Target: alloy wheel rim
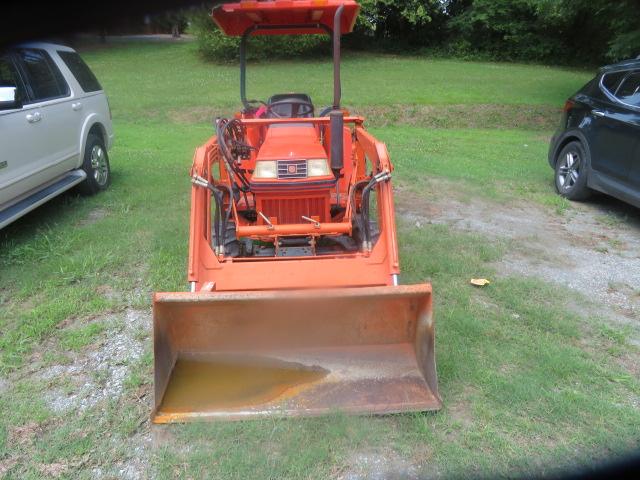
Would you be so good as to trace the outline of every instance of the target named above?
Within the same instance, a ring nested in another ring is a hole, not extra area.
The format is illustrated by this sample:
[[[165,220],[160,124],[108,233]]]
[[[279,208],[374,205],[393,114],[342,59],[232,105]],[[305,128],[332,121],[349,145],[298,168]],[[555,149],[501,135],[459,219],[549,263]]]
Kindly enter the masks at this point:
[[[108,167],[107,158],[104,149],[99,145],[94,145],[91,151],[90,159],[93,172],[93,176],[97,184],[104,187],[108,179]]]
[[[573,188],[578,180],[580,173],[580,158],[577,152],[571,151],[566,154],[561,161],[558,172],[558,182],[559,186],[562,190],[567,191]]]

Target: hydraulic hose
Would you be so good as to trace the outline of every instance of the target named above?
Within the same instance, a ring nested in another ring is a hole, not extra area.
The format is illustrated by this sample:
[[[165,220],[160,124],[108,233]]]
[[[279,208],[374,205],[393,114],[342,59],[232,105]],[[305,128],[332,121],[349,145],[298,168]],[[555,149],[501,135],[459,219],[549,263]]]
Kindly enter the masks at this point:
[[[371,180],[361,180],[353,185],[350,192],[349,200],[353,214],[353,217],[356,223],[358,230],[363,234],[365,234],[364,227],[362,220],[361,215],[358,215],[356,207],[355,198],[357,191],[366,186]]]
[[[217,209],[220,208],[221,210],[224,203],[224,194],[222,191],[224,189],[229,196],[229,205],[225,213],[224,218],[222,224],[222,231],[220,237],[217,237],[216,240],[220,246],[225,246],[226,234],[229,220],[232,212],[232,208],[233,196],[231,188],[226,185],[219,184],[214,187],[218,190],[219,195],[222,195],[219,203],[220,207],[219,208],[217,203]],[[217,211],[216,213],[217,219],[214,221],[219,222],[219,216]]]
[[[377,179],[373,176],[371,179],[363,189],[362,193],[361,212],[362,222],[364,226],[364,232],[365,242],[369,248],[371,240],[370,223],[370,215],[369,211],[370,203],[370,193],[372,189],[377,183]]]
[[[228,148],[227,141],[228,139],[237,146],[248,148],[254,148],[234,137],[238,135],[242,136],[238,121],[234,119],[230,121],[223,118],[216,121],[216,132],[218,139],[218,145],[223,157],[224,163],[230,178],[237,178],[242,185],[241,190],[245,192],[250,190],[249,183],[243,173],[238,169],[232,154]],[[227,137],[227,131],[231,132]]]
[[[361,221],[364,225],[364,233],[366,245],[369,250],[371,247],[370,217],[370,194],[372,189],[379,183],[390,180],[391,176],[390,172],[384,171],[373,175],[365,187],[363,188],[361,204]]]
[[[221,194],[222,193],[214,189],[211,189],[211,194],[214,199],[216,206],[214,216],[214,235],[217,247],[219,248],[221,244],[220,239],[220,214],[222,207]]]

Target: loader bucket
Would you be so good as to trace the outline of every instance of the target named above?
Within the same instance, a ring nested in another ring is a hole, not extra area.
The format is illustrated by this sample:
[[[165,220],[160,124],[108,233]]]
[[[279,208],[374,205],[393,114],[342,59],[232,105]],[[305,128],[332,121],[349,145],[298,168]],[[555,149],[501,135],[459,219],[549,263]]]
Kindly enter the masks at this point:
[[[440,409],[441,401],[438,393],[434,351],[434,325],[432,317],[431,285],[421,285],[349,288],[320,291],[270,291],[195,293],[156,293],[154,299],[155,407],[151,418],[156,423],[182,422],[197,419],[241,419],[273,415],[318,415],[335,411],[378,414]]]

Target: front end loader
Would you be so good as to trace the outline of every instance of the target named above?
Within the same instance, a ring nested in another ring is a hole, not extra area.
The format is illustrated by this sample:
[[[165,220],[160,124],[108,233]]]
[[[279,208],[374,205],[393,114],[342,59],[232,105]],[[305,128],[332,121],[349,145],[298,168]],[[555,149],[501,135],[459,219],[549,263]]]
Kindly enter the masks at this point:
[[[155,423],[181,422],[196,419],[242,419],[273,415],[318,415],[336,411],[352,413],[390,413],[440,409],[434,350],[435,339],[431,284],[401,285],[391,177],[393,169],[386,147],[365,129],[363,117],[352,116],[340,106],[340,37],[352,30],[360,6],[354,0],[272,0],[222,4],[211,15],[224,34],[240,36],[240,94],[243,108],[230,119],[215,119],[216,135],[196,150],[191,171],[192,184],[188,270],[190,292],[156,293],[153,301],[155,402],[152,418]],[[278,35],[283,34],[331,34],[333,41],[333,104],[319,112],[306,93],[275,94],[265,102],[246,99],[246,40],[252,35]]]

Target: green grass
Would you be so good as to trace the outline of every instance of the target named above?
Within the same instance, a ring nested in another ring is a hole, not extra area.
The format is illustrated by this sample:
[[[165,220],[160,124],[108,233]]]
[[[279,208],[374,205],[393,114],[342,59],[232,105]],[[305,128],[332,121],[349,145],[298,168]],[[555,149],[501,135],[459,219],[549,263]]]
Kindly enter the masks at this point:
[[[342,63],[343,103],[348,106],[389,105],[399,104],[410,105],[492,104],[511,105],[548,105],[560,108],[564,100],[590,79],[591,72],[527,65],[468,62],[346,52]],[[166,113],[177,110],[191,116],[194,107],[210,107],[222,113],[239,105],[239,71],[237,65],[205,63],[197,57],[195,43],[178,45],[164,44],[120,46],[86,52],[84,56],[108,91],[114,115],[121,120],[138,121],[154,115],[165,119]],[[311,95],[316,105],[329,105],[332,97],[332,69],[329,57],[316,61],[277,61],[248,64],[248,96],[265,100],[275,92],[304,91]]]
[[[404,283],[432,280],[435,290],[438,370],[445,407],[440,413],[362,417],[336,415],[315,419],[272,419],[261,421],[155,427],[156,444],[150,451],[134,451],[127,442],[148,434],[152,373],[149,341],[146,354],[130,368],[123,397],[103,402],[81,414],[59,415],[45,402],[50,388],[64,386],[64,379],[44,381],[29,376],[37,352],[50,359],[64,358],[68,350],[80,355],[96,340],[112,332],[90,321],[96,316],[130,307],[149,309],[152,290],[185,290],[189,197],[188,171],[193,149],[213,133],[207,123],[167,114],[195,109],[227,111],[237,105],[236,66],[205,64],[196,57],[193,45],[125,45],[84,53],[111,97],[117,139],[111,155],[114,182],[109,191],[92,198],[60,197],[0,232],[0,379],[8,379],[0,390],[0,463],[15,460],[8,478],[40,478],[43,464],[66,464],[64,478],[91,478],[95,467],[117,477],[120,462],[149,456],[151,478],[323,478],[341,476],[360,455],[392,457],[416,465],[423,475],[485,473],[495,476],[548,472],[557,467],[613,456],[638,446],[640,383],[620,361],[636,351],[625,340],[629,333],[598,318],[580,319],[566,303],[567,292],[534,280],[500,277],[493,267],[511,245],[433,225],[399,224]],[[424,189],[439,182],[461,195],[482,195],[490,201],[507,202],[523,198],[561,210],[567,208],[553,192],[546,157],[547,130],[457,128],[453,118],[447,128],[433,130],[410,125],[375,127],[374,133],[389,144],[397,185],[428,203]],[[588,73],[544,67],[346,54],[344,99],[351,105],[372,106],[420,103],[558,105],[588,78]],[[258,97],[295,88],[293,83],[279,83],[280,69],[287,66],[287,81],[294,79],[320,103],[328,102],[330,72],[326,62],[252,64],[249,77],[265,79],[260,91],[251,83]],[[16,429],[32,424],[40,428],[38,435],[23,443],[14,441]],[[492,285],[478,290],[467,283],[471,277],[491,277]]]

